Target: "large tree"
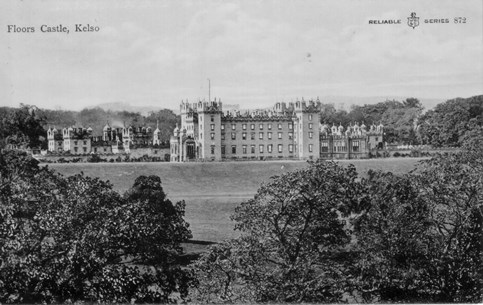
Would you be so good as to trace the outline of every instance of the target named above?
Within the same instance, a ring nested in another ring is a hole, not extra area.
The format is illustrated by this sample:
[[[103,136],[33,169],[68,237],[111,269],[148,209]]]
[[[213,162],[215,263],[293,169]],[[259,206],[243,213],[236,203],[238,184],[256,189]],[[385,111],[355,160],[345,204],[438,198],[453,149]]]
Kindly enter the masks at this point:
[[[182,252],[180,243],[192,237],[184,218],[184,202],[174,204],[165,197],[159,177],[138,177],[132,189],[123,196],[114,191],[109,183],[82,175],[76,175],[65,178],[45,168],[39,168],[35,160],[20,153],[11,151],[0,154],[0,302],[63,302],[68,301],[135,302],[167,302],[187,296],[189,274],[178,265],[177,258]]]
[[[347,216],[350,210],[359,207],[363,199],[355,168],[351,166],[344,168],[332,162],[318,161],[305,169],[285,174],[275,178],[259,189],[254,199],[243,203],[237,208],[233,218],[236,222],[236,229],[242,233],[240,238],[215,246],[199,260],[195,267],[199,282],[194,298],[197,302],[338,302],[341,298],[349,280],[350,258],[346,250],[351,240],[347,225],[342,217]]]
[[[421,117],[419,130],[423,142],[429,144],[436,146],[461,146],[464,140],[466,133],[483,126],[483,95],[464,99],[462,98],[453,99],[437,105],[434,110],[430,110]]]
[[[43,127],[45,123],[45,116],[41,110],[34,106],[26,105],[21,104],[20,108],[10,111],[6,117],[2,118],[2,135],[4,142],[3,144],[10,144],[16,146],[22,146],[32,148],[46,148],[46,133]]]
[[[483,208],[483,137],[480,132],[468,138],[462,152],[456,154],[441,156],[422,162],[417,170],[407,175],[397,176],[386,173],[372,173],[366,183],[368,206],[355,222],[355,229],[359,256],[356,265],[359,296],[367,301],[398,302],[480,302],[483,298],[482,240]]]

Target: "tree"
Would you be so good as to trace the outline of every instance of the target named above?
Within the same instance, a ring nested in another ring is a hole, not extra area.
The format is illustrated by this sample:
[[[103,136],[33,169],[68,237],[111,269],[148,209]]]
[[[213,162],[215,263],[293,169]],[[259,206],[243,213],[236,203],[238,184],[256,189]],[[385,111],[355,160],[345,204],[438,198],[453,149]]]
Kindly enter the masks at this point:
[[[483,236],[482,230],[483,218],[483,157],[481,153],[483,138],[479,135],[471,138],[462,152],[453,155],[441,156],[422,162],[418,169],[407,175],[399,177],[388,173],[371,173],[369,179],[365,181],[369,203],[368,207],[355,221],[355,233],[358,241],[357,248],[360,255],[356,262],[357,274],[357,289],[366,301],[399,302],[482,302],[483,274],[481,253]]]
[[[12,151],[0,154],[0,261],[0,302],[63,302],[68,301],[135,302],[165,302],[174,301],[176,292],[182,298],[186,297],[190,277],[188,272],[180,268],[177,259],[182,250],[179,244],[192,236],[184,219],[184,202],[173,204],[164,195],[159,177],[139,177],[130,191],[124,197],[113,191],[110,183],[81,175],[76,175],[66,178],[46,168],[39,168],[36,161],[24,154]]]
[[[363,202],[362,192],[354,166],[344,168],[332,162],[317,161],[307,168],[275,177],[267,184],[261,186],[254,198],[241,204],[237,209],[232,219],[236,221],[236,229],[241,232],[241,237],[214,247],[194,265],[199,282],[194,297],[198,302],[339,302],[350,280],[351,256],[347,251],[351,238],[344,219],[352,209],[359,209]]]
[[[422,139],[428,144],[436,146],[461,146],[464,140],[466,133],[483,125],[483,95],[464,99],[462,98],[453,99],[437,105],[434,110],[430,111],[423,115],[420,121],[420,131]]]
[[[45,139],[46,133],[43,127],[45,121],[45,117],[41,111],[37,107],[21,104],[20,108],[13,111],[4,119],[3,126],[4,130],[2,132],[7,145],[8,144],[19,146],[23,146],[33,148],[46,147],[46,143]]]

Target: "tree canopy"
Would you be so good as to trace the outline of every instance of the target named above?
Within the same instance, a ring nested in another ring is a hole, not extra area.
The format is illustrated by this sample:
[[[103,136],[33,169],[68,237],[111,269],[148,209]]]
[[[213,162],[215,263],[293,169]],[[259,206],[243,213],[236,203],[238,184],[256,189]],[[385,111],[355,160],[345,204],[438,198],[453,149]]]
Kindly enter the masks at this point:
[[[114,191],[108,182],[78,174],[70,177],[63,177],[46,168],[39,168],[35,160],[21,153],[9,151],[0,153],[0,303],[64,302],[68,301],[113,302],[167,302],[186,297],[190,276],[176,261],[182,251],[180,243],[192,237],[184,218],[184,202],[172,203],[163,192],[159,176],[137,177],[132,189],[123,196]]]
[[[422,140],[426,143],[436,146],[461,146],[464,140],[466,133],[483,126],[483,95],[465,99],[461,98],[452,99],[437,105],[434,110],[430,110],[421,117],[420,122],[420,132]]]

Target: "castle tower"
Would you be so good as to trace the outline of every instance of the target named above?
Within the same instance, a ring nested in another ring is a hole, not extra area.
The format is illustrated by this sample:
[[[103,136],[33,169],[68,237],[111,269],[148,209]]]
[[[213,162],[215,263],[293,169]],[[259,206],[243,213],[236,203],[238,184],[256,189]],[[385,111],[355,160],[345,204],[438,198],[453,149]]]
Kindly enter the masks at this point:
[[[160,135],[159,122],[157,119],[157,123],[156,128],[153,133],[153,145],[160,145]]]
[[[109,141],[113,140],[111,138],[111,127],[107,121],[106,124],[103,128],[103,141]]]
[[[205,160],[213,160],[217,161],[222,159],[221,150],[221,125],[222,105],[221,100],[217,102],[215,97],[215,100],[210,102],[200,102],[197,104],[198,122],[198,157]]]
[[[56,146],[56,141],[58,137],[58,133],[57,129],[49,127],[49,128],[47,131],[48,147],[48,151],[52,152],[57,151]]]
[[[320,132],[319,126],[320,122],[319,116],[320,112],[320,103],[314,103],[313,101],[309,101],[308,106],[302,97],[302,101],[297,100],[294,105],[295,110],[296,120],[294,123],[296,127],[295,131],[297,148],[297,152],[299,159],[315,159],[319,158],[320,154],[319,140]]]
[[[176,126],[173,132],[173,136],[171,136],[170,141],[170,161],[173,162],[180,162],[180,135],[178,124],[176,124]]]

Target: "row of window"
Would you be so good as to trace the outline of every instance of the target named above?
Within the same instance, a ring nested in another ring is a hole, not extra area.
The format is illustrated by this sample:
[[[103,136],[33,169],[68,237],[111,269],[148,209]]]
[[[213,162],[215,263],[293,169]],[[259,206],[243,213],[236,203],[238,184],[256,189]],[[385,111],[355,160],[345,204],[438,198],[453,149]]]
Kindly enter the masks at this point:
[[[256,133],[252,132],[250,135],[250,140],[255,140],[256,136]],[[247,140],[247,133],[243,131],[242,136],[242,140]],[[259,132],[259,140],[263,140],[264,138],[264,134],[263,132]],[[268,140],[272,140],[272,132],[268,132],[267,134],[267,138]],[[233,132],[231,134],[231,138],[232,140],[236,140],[236,134],[237,133]],[[293,132],[289,132],[288,135],[288,139],[291,140],[293,139]],[[215,133],[210,133],[210,136],[211,140],[215,140]],[[283,135],[283,133],[282,132],[278,132],[278,139],[282,139]],[[311,140],[313,137],[313,132],[308,132],[308,136]],[[225,140],[225,133],[221,133],[221,140]],[[202,140],[202,134],[201,132],[200,137]]]
[[[288,123],[288,126],[289,130],[293,130],[293,123]],[[272,124],[271,123],[267,124],[267,130],[272,130]],[[214,125],[216,124],[211,124],[210,127],[211,131],[214,131],[216,126]],[[283,128],[281,123],[277,124],[278,130],[282,130]],[[247,130],[247,124],[242,124],[242,130]],[[250,124],[250,130],[255,130],[255,124]],[[236,124],[231,124],[231,128],[232,130],[236,130]],[[264,128],[264,124],[259,124],[259,130],[263,130]],[[309,129],[313,129],[313,123],[309,123],[308,126]],[[221,124],[221,131],[225,130],[225,124]],[[202,130],[202,126],[201,124],[201,128]]]
[[[261,144],[258,147],[258,151],[260,154],[264,153],[265,149],[265,145]],[[267,153],[272,153],[273,151],[273,144],[268,144],[266,148],[267,148]],[[247,154],[248,152],[248,145],[242,145],[242,154]],[[294,150],[294,145],[289,143],[288,148],[288,152],[293,154]],[[231,149],[231,153],[236,155],[237,151],[237,146],[232,144]],[[250,153],[253,154],[255,153],[256,145],[250,145]],[[282,153],[283,151],[283,146],[282,144],[278,144],[277,149],[278,147],[278,153]],[[226,151],[226,148],[223,144],[221,147],[221,154],[225,155]],[[309,144],[308,146],[309,152],[313,152],[313,144]],[[211,154],[215,154],[215,145],[211,145]]]
[[[308,120],[311,121],[313,120],[313,115],[311,114],[308,115]],[[214,122],[214,117],[213,114],[210,118],[211,122]],[[200,120],[201,122],[203,117],[201,116],[200,116]],[[270,123],[269,125],[271,125]]]
[[[337,152],[347,152],[347,148],[346,143],[345,141],[335,141],[334,144],[334,151]],[[358,152],[360,143],[359,141],[352,141],[352,151],[354,152]],[[328,142],[321,142],[321,152],[327,152],[329,151],[329,147]]]

